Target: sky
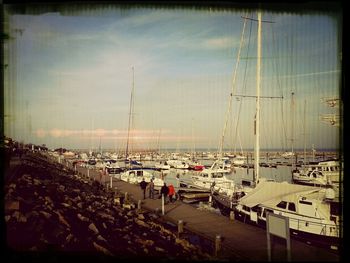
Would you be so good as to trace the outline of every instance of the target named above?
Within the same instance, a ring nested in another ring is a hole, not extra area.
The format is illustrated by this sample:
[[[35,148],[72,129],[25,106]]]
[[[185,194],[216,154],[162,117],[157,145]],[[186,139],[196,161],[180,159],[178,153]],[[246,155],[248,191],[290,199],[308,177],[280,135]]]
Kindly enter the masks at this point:
[[[208,7],[200,10],[168,8],[157,9],[144,7],[121,9],[117,7],[105,9],[83,10],[77,14],[46,12],[39,14],[26,14],[6,13],[6,28],[10,38],[4,43],[5,61],[4,105],[5,109],[5,135],[26,143],[44,144],[50,148],[64,147],[70,149],[125,149],[128,135],[129,119],[131,115],[130,142],[133,149],[215,149],[219,147],[226,122],[223,144],[225,149],[238,150],[254,148],[254,119],[256,108],[257,21],[243,18],[257,19],[256,10],[213,10]],[[341,29],[334,16],[328,14],[288,13],[264,11],[262,24],[261,95],[275,98],[261,98],[260,148],[289,150],[300,148],[339,149],[339,135],[340,127],[321,120],[324,114],[339,115],[340,107],[330,107],[321,100],[328,98],[340,98]],[[130,113],[131,93],[133,98],[133,107]]]

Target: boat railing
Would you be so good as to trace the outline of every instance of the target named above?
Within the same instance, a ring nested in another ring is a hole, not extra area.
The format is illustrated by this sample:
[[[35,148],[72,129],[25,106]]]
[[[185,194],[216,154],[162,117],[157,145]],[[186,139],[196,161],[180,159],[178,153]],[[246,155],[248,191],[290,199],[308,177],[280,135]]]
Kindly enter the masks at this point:
[[[310,228],[318,229],[316,228],[321,229],[319,233],[320,235],[327,236],[332,236],[339,237],[339,232],[340,226],[338,225],[329,224],[316,222],[309,221],[301,219],[291,218],[289,220],[291,226],[293,222],[294,222],[297,227],[296,231],[297,230],[305,231],[305,227],[306,228],[312,229]],[[315,232],[316,234],[316,229]]]

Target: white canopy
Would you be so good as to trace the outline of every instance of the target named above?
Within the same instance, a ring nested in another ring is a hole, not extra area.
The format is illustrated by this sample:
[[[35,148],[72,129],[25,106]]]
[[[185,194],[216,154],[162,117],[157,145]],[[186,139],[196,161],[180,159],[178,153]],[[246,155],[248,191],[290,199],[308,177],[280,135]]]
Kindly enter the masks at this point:
[[[320,190],[319,188],[311,186],[307,186],[287,183],[288,182],[279,182],[265,181],[259,183],[254,189],[245,196],[239,200],[239,204],[244,205],[251,208],[259,204],[261,204],[274,199],[280,199],[288,195],[304,193],[316,191]]]

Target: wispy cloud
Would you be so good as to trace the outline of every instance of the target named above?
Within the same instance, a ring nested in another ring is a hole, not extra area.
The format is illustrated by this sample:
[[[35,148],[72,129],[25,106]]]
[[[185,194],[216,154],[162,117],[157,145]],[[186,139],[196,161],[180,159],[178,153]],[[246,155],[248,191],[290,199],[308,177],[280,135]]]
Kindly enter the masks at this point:
[[[284,75],[279,77],[282,78],[290,78],[301,77],[305,77],[321,75],[332,74],[336,73],[340,73],[342,71],[338,70],[331,70],[329,71],[315,72],[311,72],[302,74]]]
[[[192,136],[182,135],[184,136],[173,135],[170,130],[162,130],[161,136],[159,136],[159,130],[132,130],[129,132],[126,130],[122,130],[112,129],[114,130],[100,129],[102,128],[91,130],[79,130],[59,129],[55,128],[50,130],[38,129],[33,133],[39,138],[51,137],[54,138],[77,138],[85,140],[97,139],[106,140],[122,140],[126,141],[129,135],[130,141],[162,141],[162,142],[166,141],[173,142],[180,141],[184,142],[195,141],[199,141],[205,139],[204,137],[200,136],[196,136],[196,139]]]

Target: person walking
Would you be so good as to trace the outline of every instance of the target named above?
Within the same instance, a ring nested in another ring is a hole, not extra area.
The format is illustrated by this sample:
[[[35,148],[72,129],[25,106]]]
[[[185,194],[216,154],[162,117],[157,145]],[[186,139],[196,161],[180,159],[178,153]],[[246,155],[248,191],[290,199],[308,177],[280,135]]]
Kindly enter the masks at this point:
[[[168,190],[169,200],[171,204],[173,201],[173,197],[175,194],[175,190],[173,185],[171,183],[168,187]]]
[[[147,184],[144,179],[144,177],[140,183],[140,186],[143,191],[143,199],[146,199],[146,192]]]
[[[149,184],[148,183],[149,191],[149,198],[154,199],[154,183],[152,178]]]
[[[165,182],[164,183],[164,184],[161,188],[159,199],[163,196],[164,197],[164,201],[166,204],[166,198],[168,194],[169,190]]]

